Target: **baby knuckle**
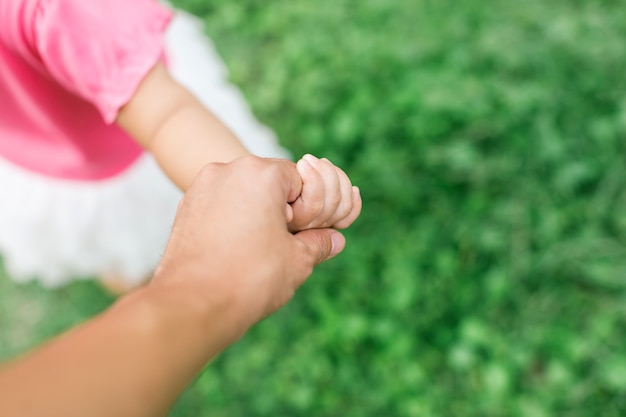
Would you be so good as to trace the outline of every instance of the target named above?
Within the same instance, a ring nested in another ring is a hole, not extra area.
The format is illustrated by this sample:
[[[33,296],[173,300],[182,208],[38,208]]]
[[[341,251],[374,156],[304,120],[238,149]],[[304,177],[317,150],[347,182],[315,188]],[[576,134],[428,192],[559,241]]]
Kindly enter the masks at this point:
[[[338,215],[343,218],[349,216],[353,209],[353,204],[351,200],[346,201],[344,200],[337,210]]]
[[[308,214],[312,217],[316,217],[322,214],[324,210],[325,206],[325,204],[324,200],[320,199],[321,200],[311,200],[307,206],[307,210]]]

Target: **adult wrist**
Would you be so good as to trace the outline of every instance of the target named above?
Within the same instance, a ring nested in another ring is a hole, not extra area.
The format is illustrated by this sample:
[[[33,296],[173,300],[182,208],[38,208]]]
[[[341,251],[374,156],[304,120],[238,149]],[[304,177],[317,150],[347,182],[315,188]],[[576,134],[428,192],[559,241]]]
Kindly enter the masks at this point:
[[[129,302],[141,305],[144,324],[151,331],[165,334],[167,339],[176,338],[189,340],[189,342],[202,348],[208,357],[238,340],[244,335],[249,326],[242,318],[232,295],[228,291],[220,290],[209,291],[197,285],[193,285],[183,277],[168,276],[168,281],[155,281],[139,290],[134,294],[129,294]]]

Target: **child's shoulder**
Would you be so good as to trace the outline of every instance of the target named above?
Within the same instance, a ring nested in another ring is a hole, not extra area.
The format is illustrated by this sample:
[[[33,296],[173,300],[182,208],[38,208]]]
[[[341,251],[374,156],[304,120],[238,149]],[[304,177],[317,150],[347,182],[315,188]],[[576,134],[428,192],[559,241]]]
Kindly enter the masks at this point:
[[[33,43],[28,50],[34,52],[32,56],[25,57],[30,61],[37,60],[43,63],[45,70],[55,82],[95,106],[108,124],[113,121],[118,109],[129,97],[150,68],[159,60],[163,53],[163,35],[172,17],[172,11],[154,0],[41,0],[40,6],[32,20]]]

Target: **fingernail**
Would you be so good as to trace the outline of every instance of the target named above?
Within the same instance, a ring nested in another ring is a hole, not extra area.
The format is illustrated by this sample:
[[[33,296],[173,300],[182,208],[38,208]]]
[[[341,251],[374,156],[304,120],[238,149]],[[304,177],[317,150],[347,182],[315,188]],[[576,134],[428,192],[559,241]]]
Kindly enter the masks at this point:
[[[304,174],[301,170],[312,170],[313,168],[311,164],[305,159],[301,159],[297,162],[296,167],[302,177],[303,173]]]
[[[331,234],[331,238],[332,246],[331,251],[329,257],[332,257],[342,252],[345,247],[346,241],[344,235],[339,232],[335,231]]]
[[[318,158],[310,154],[305,154],[303,157],[303,159],[309,161],[310,163],[314,163],[319,160],[318,159]]]

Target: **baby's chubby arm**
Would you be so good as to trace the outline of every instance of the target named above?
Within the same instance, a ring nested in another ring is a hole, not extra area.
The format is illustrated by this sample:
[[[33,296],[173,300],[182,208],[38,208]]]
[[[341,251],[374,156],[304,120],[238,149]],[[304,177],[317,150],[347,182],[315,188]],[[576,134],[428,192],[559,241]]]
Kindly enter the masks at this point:
[[[344,229],[350,226],[359,216],[362,206],[362,201],[358,187],[352,185],[350,180],[343,170],[334,165],[326,158],[319,159],[313,155],[307,154],[297,162],[297,169],[303,181],[303,186],[301,194],[291,205],[293,217],[289,224],[290,231],[295,232],[308,229],[331,227],[337,229]]]
[[[249,153],[230,130],[223,124],[194,97],[192,93],[173,79],[162,63],[158,63],[146,75],[128,102],[120,109],[116,122],[121,127],[141,145],[153,155],[161,167],[171,180],[184,191],[190,186],[197,173],[209,162],[229,162]]]
[[[167,176],[185,192],[199,171],[207,164],[213,162],[230,162],[249,153],[232,132],[198,101],[190,92],[171,77],[162,63],[158,63],[146,75],[128,102],[120,109],[116,123],[153,155]],[[302,194],[290,206],[291,220],[289,224],[290,231],[295,232],[307,229],[332,227],[338,229],[347,228],[359,216],[362,204],[358,188],[354,187],[345,173],[326,159],[320,159],[307,155],[296,164],[303,182]]]

